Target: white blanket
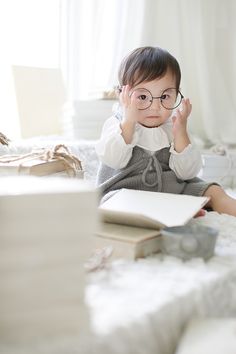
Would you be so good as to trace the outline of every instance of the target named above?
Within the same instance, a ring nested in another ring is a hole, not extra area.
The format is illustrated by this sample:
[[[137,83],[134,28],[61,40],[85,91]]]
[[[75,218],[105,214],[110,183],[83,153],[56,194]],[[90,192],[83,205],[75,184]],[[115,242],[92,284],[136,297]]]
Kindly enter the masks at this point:
[[[184,327],[193,316],[236,316],[236,218],[226,215],[220,215],[214,212],[209,212],[206,216],[198,218],[194,222],[214,227],[220,231],[215,250],[215,256],[206,262],[201,259],[194,259],[184,262],[176,258],[159,254],[145,259],[141,259],[135,262],[121,261],[114,262],[105,269],[91,275],[87,292],[87,301],[91,310],[91,316],[94,332],[104,335],[104,348],[109,348],[109,353],[127,353],[132,352],[149,354],[173,354]]]

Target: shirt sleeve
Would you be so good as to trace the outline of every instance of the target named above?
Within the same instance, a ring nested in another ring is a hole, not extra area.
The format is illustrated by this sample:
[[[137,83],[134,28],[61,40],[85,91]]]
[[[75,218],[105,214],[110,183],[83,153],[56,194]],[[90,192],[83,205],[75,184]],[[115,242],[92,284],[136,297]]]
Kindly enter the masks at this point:
[[[126,144],[121,134],[122,132],[120,126],[120,121],[116,117],[112,116],[105,122],[102,131],[101,136],[98,142],[96,143],[95,148],[97,154],[101,162],[102,162],[108,166],[115,169],[119,169],[125,167],[131,158],[134,145],[134,141],[130,144]]]
[[[170,157],[169,164],[170,168],[174,171],[177,177],[184,180],[190,179],[196,177],[200,171],[202,167],[202,160],[201,155],[197,148],[194,145],[190,144],[181,152],[179,153],[174,150],[174,145],[175,144],[171,143],[170,152]]]

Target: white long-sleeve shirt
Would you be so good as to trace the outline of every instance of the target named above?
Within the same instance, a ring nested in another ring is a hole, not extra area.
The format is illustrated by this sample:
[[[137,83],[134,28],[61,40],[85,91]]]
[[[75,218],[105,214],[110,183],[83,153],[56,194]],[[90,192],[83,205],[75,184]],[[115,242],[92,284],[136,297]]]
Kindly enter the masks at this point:
[[[189,144],[183,151],[179,153],[174,150],[172,127],[172,123],[170,119],[164,124],[155,128],[147,128],[137,123],[135,129],[135,130],[131,144],[126,144],[122,136],[122,131],[120,125],[120,121],[115,116],[111,116],[104,124],[100,138],[96,145],[96,152],[100,160],[105,164],[114,169],[120,169],[125,167],[128,163],[132,155],[133,147],[138,146],[150,152],[151,154],[166,147],[170,147],[170,153],[169,166],[175,173],[178,178],[185,180],[196,177],[202,166],[202,161],[200,153],[194,146],[193,144]]]

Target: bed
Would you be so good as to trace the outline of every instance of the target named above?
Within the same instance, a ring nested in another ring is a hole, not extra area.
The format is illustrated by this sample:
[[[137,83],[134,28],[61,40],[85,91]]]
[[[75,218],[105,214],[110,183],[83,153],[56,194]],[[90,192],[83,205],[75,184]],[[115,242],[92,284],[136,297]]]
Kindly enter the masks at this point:
[[[206,262],[198,258],[184,262],[176,258],[159,254],[133,262],[122,259],[106,263],[104,269],[89,274],[86,292],[86,302],[90,311],[91,327],[90,340],[83,343],[83,354],[90,353],[117,353],[174,354],[183,331],[190,320],[195,317],[236,317],[236,218],[234,217],[209,211],[204,217],[197,218],[193,222],[214,227],[220,231],[215,250],[215,256]],[[32,147],[51,147],[58,143],[64,143],[70,148],[72,152],[82,160],[86,178],[94,183],[98,162],[94,148],[94,141],[79,140],[81,141],[62,140],[54,137],[50,139],[32,139],[16,142],[8,147],[1,146],[1,154],[10,153],[25,153],[31,151]],[[50,354],[57,353],[64,353],[63,348],[77,348],[80,344],[76,338],[71,338],[67,335],[55,343],[50,343]],[[231,188],[227,192],[236,197],[235,190]]]

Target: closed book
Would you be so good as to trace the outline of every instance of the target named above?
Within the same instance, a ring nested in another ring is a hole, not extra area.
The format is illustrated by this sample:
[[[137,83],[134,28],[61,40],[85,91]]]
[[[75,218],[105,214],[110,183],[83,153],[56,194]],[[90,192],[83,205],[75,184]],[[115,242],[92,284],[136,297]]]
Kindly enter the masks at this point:
[[[99,210],[102,220],[106,222],[122,224],[154,229],[160,229],[164,227],[180,226],[186,224],[191,218],[195,216],[200,209],[209,201],[209,197],[201,197],[188,195],[167,193],[135,190],[125,189],[121,189],[99,206]]]
[[[0,162],[0,175],[22,175],[45,176],[53,174],[64,172],[65,175],[71,175],[83,178],[83,170],[78,170],[75,174],[73,169],[68,167],[62,160],[58,159],[53,159],[48,161],[44,161],[40,159],[29,159],[31,160],[22,161]]]
[[[111,247],[111,259],[123,258],[128,259],[134,259],[141,258],[145,257],[149,255],[160,251],[160,231],[156,230],[130,226],[116,224],[110,223],[102,223],[102,224],[94,237],[94,248],[98,249],[106,247]]]

